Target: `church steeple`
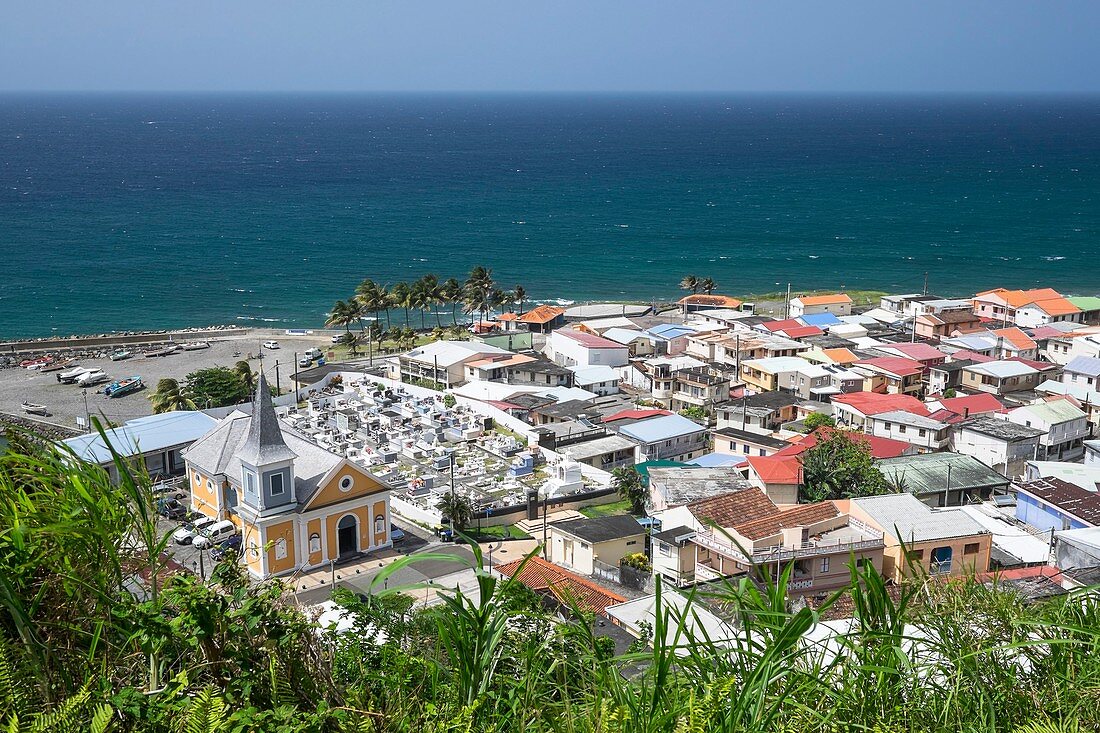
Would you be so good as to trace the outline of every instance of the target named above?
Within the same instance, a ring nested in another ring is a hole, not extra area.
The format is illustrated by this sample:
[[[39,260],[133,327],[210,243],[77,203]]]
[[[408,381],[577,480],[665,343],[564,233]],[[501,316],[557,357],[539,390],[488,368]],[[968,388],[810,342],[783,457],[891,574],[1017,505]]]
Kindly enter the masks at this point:
[[[275,412],[270,390],[261,369],[257,381],[257,392],[250,421],[248,434],[239,452],[239,457],[242,462],[260,469],[271,464],[293,460],[297,456],[286,444],[283,438],[282,431]]]

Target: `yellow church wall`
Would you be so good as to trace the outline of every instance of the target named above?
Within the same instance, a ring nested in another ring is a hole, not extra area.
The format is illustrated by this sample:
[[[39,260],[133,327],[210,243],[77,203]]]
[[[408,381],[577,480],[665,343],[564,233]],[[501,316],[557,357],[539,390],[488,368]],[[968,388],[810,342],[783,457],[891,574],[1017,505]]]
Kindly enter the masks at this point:
[[[386,486],[352,464],[346,461],[339,470],[311,499],[306,507],[307,510],[312,510],[349,501],[349,500],[388,490]],[[341,483],[346,478],[351,478],[351,486],[345,491],[341,489]]]
[[[268,573],[273,574],[279,574],[291,570],[297,566],[295,540],[295,521],[291,519],[280,523],[269,525],[264,529],[264,545],[268,558]],[[281,546],[285,541],[285,553]]]
[[[242,536],[243,542],[243,551],[246,562],[252,572],[257,575],[263,575],[262,561],[263,559],[263,544],[260,530],[256,527],[251,525],[245,525]]]
[[[207,516],[215,518],[219,518],[220,506],[220,485],[198,471],[192,470],[189,476],[189,485],[192,498],[192,507]],[[208,487],[213,482],[214,490]]]
[[[374,532],[374,527],[371,526],[370,531],[374,533],[374,543],[376,546],[384,543],[387,538],[389,519],[387,508],[387,503],[383,501],[379,501],[374,503],[373,512],[374,517],[384,516],[381,532]]]
[[[307,525],[306,538],[307,546],[302,550],[308,553],[308,565],[315,565],[321,562],[324,558],[323,546],[323,541],[319,539],[320,545],[316,551],[309,550],[309,545],[310,537],[316,534],[319,538],[323,537],[323,529],[321,519],[311,519]]]

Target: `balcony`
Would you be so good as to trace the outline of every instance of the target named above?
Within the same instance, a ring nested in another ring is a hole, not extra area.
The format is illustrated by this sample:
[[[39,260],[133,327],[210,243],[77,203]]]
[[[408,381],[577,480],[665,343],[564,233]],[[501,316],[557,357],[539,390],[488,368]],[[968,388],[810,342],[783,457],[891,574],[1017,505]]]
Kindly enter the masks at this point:
[[[752,551],[751,557],[747,555],[722,535],[711,530],[701,530],[696,533],[692,541],[701,546],[745,566],[788,561],[837,554],[856,553],[867,550],[881,549],[885,545],[880,533],[869,532],[853,524],[848,527],[826,533],[818,538],[802,543],[796,547],[767,547]]]

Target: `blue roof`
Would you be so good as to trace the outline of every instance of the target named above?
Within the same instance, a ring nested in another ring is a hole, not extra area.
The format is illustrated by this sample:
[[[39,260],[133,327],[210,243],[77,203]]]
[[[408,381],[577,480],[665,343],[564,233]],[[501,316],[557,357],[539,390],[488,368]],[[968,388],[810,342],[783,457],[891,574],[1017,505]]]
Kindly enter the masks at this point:
[[[838,317],[831,313],[821,313],[817,314],[804,315],[798,318],[804,325],[822,327],[835,325],[843,323]]]
[[[210,431],[218,423],[215,419],[201,412],[185,411],[176,411],[130,420],[120,427],[104,431],[116,453],[127,457],[178,446],[190,444]],[[112,460],[111,452],[99,433],[90,433],[62,441],[80,458],[93,463],[101,464]]]
[[[1100,376],[1100,359],[1086,356],[1078,356],[1071,359],[1065,366],[1063,370],[1067,372],[1078,373],[1094,377]]]
[[[667,323],[654,326],[646,330],[646,332],[661,339],[669,340],[697,332],[695,328],[682,324]]]
[[[735,466],[746,461],[744,456],[714,453],[708,453],[686,463],[690,466],[713,468],[729,466]]]
[[[624,427],[620,430],[621,434],[644,443],[652,443],[694,433],[706,429],[697,423],[680,415],[672,414],[643,420]]]

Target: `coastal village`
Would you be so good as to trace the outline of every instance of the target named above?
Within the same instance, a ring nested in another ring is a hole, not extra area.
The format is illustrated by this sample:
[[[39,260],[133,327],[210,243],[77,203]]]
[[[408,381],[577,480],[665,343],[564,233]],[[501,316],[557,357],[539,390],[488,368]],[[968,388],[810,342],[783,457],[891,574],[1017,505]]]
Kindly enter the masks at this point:
[[[668,588],[691,589],[739,578],[766,584],[784,575],[790,601],[813,605],[850,581],[850,567],[871,564],[889,581],[967,576],[1015,586],[1027,597],[1055,596],[1100,579],[1100,298],[1064,296],[1051,289],[981,291],[966,299],[909,292],[858,305],[846,292],[792,296],[768,314],[709,285],[662,309],[622,302],[480,312],[461,338],[426,339],[393,355],[306,363],[290,390],[273,390],[261,366],[252,400],[224,408],[164,411],[63,441],[76,457],[115,471],[112,450],[134,460],[154,477],[176,568],[202,574],[232,551],[255,581],[280,577],[306,603],[325,609],[333,586],[370,593],[371,579],[390,562],[417,552],[447,548],[456,559],[421,575],[411,563],[403,577],[468,589],[477,587],[465,543],[477,543],[484,569],[520,580],[563,610],[575,599],[627,638],[641,637],[653,622],[656,577]],[[62,356],[33,354],[11,368],[42,372]],[[183,352],[217,345],[218,335],[205,332],[177,343]],[[337,332],[284,334],[336,342]],[[417,597],[424,605],[440,601],[437,591]],[[731,623],[713,608],[715,625]]]

